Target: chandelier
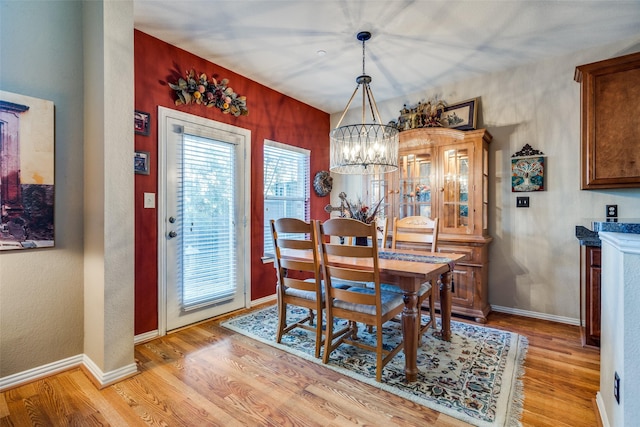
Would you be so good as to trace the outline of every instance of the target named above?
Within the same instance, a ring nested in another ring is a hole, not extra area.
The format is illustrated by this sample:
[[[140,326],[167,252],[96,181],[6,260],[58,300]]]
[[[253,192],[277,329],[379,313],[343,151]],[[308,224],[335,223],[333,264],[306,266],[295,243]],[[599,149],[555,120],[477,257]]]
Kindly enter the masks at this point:
[[[335,129],[330,132],[330,171],[345,174],[372,174],[392,172],[398,169],[398,130],[394,127],[382,124],[377,106],[370,87],[371,77],[365,74],[365,42],[371,38],[371,32],[358,32],[357,39],[362,42],[362,74],[356,78],[357,85],[342,114]],[[358,90],[362,86],[362,124],[340,126]],[[366,107],[365,100],[368,101],[372,121],[366,124]]]

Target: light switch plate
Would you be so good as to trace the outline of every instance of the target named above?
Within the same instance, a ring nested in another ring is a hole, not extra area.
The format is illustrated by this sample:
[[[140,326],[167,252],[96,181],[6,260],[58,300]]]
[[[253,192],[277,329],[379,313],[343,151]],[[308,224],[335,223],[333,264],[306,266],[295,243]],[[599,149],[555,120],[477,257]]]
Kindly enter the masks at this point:
[[[528,208],[529,206],[529,197],[517,197],[516,202],[516,207],[521,208],[519,207]]]
[[[144,193],[144,208],[155,208],[155,193]]]

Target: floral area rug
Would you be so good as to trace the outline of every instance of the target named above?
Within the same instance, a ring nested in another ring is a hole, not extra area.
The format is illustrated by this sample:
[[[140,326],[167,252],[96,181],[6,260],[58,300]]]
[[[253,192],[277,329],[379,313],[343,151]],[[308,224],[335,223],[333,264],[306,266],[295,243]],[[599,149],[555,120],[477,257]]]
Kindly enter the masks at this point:
[[[417,358],[419,372],[417,381],[409,384],[404,382],[404,353],[400,352],[383,369],[382,383],[375,380],[375,353],[344,344],[332,352],[329,363],[324,366],[432,409],[477,426],[518,426],[522,410],[523,392],[521,377],[524,373],[523,364],[528,344],[526,337],[510,332],[484,327],[479,325],[451,321],[452,337],[450,343],[434,337],[431,329],[423,335]],[[322,364],[322,360],[314,357],[314,334],[299,327],[284,335],[281,344],[276,343],[277,314],[276,305],[222,322],[222,326],[267,344],[312,361]],[[401,339],[401,324],[397,322],[387,322],[384,327],[385,340],[391,341]],[[288,319],[305,317],[306,309],[288,306]],[[358,334],[362,340],[375,343],[375,334],[369,334],[363,326]],[[344,325],[344,321],[337,319],[336,326]]]

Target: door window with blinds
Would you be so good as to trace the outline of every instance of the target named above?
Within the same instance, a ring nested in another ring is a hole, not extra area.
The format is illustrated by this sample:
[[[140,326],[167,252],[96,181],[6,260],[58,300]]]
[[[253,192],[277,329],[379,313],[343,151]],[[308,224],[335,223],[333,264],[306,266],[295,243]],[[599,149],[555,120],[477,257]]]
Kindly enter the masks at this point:
[[[179,270],[178,277],[182,279],[179,287],[182,291],[182,302],[183,310],[190,310],[232,297],[236,291],[236,263],[235,202],[234,179],[236,166],[235,145],[213,139],[189,134],[187,130],[183,135],[181,175],[180,186],[177,193],[179,208],[183,213],[178,251],[182,262],[178,263]]]
[[[310,151],[308,150],[268,140],[265,140],[264,145],[264,256],[270,258],[274,257],[274,251],[270,228],[270,220],[286,217],[298,218],[307,221],[309,220],[310,191],[309,177],[310,159]]]

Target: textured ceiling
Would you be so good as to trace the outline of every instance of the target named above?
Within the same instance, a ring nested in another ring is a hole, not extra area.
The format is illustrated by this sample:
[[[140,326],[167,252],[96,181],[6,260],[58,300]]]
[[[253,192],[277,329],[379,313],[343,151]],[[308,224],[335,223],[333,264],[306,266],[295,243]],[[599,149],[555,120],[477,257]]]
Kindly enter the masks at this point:
[[[640,1],[519,1],[389,0],[383,1],[311,0],[134,0],[135,25],[137,29],[329,113],[335,113],[343,110],[356,85],[355,78],[362,73],[362,46],[355,36],[360,31],[370,31],[373,37],[366,44],[366,73],[372,77],[371,87],[377,102],[449,82],[462,80],[528,63],[622,40],[640,40]]]

